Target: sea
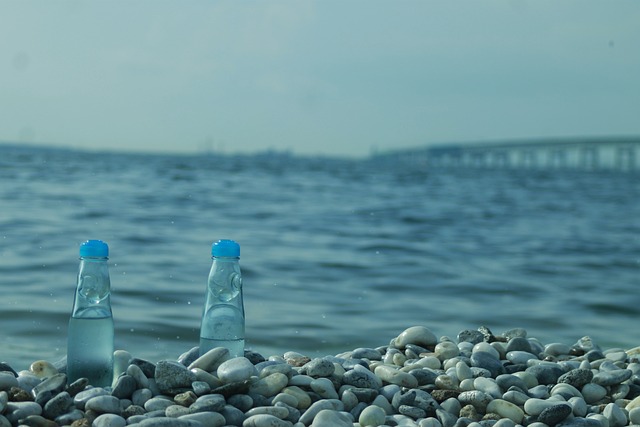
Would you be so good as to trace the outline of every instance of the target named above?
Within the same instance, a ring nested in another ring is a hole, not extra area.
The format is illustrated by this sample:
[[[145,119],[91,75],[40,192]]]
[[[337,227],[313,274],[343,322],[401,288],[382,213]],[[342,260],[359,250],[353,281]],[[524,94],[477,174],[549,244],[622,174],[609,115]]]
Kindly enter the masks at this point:
[[[544,343],[559,342],[571,344],[587,335],[603,348],[640,346],[640,203],[640,170],[500,167],[438,167],[381,156],[355,159],[307,156],[273,152],[244,155],[205,153],[189,155],[101,152],[7,144],[0,146],[0,358],[18,370],[37,360],[58,361],[66,355],[67,331],[76,284],[79,244],[88,239],[101,239],[108,243],[116,348],[151,361],[175,358],[198,344],[200,323],[211,261],[211,244],[219,239],[234,239],[240,244],[246,323],[246,347],[267,357],[293,351],[313,357],[339,353],[357,348],[383,346],[409,326],[424,325],[440,336],[455,339],[460,331],[485,326],[495,334],[521,327]]]

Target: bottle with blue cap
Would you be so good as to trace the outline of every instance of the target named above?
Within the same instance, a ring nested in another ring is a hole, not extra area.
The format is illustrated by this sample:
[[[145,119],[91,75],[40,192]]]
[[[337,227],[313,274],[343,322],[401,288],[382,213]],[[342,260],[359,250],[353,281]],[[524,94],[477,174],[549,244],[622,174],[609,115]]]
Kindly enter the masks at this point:
[[[215,347],[224,347],[229,350],[231,357],[239,357],[244,355],[245,335],[245,316],[243,303],[242,278],[239,262],[240,252],[240,245],[232,240],[223,239],[213,244],[211,253],[213,261],[208,278],[206,301],[203,313],[200,332],[200,356]]]
[[[110,279],[107,261],[109,253],[108,246],[105,242],[98,240],[88,240],[80,245],[80,262],[74,304],[68,328],[67,369],[68,382],[70,383],[80,378],[87,378],[92,386],[111,386],[113,379],[114,327],[110,300]]]

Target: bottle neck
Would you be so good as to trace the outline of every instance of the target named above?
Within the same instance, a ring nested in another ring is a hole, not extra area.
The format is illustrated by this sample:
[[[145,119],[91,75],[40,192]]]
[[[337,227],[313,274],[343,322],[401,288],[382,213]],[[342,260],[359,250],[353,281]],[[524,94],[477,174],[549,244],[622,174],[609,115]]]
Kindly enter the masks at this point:
[[[98,318],[111,317],[110,292],[110,279],[107,261],[107,258],[80,258],[80,262],[72,317],[81,318]]]
[[[212,265],[208,280],[208,305],[215,304],[237,304],[242,305],[242,277],[238,257],[213,257]]]

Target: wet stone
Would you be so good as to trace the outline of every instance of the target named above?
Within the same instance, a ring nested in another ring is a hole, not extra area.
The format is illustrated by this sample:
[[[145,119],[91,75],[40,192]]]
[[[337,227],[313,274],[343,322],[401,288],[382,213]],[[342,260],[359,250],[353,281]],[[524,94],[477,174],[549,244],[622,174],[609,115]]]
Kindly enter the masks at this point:
[[[135,365],[139,367],[147,378],[155,378],[155,373],[156,365],[146,360],[137,358],[133,358],[128,362],[132,365]]]
[[[39,393],[46,392],[50,392],[54,394],[59,392],[63,390],[66,384],[67,378],[65,374],[56,374],[46,379],[35,387],[33,387],[32,394],[35,398]]]
[[[66,391],[71,397],[76,397],[74,396],[85,389],[89,383],[89,382],[87,378],[79,378],[79,379],[75,381],[67,386]]]
[[[104,388],[96,387],[80,392],[74,396],[74,403],[79,409],[84,410],[86,402],[95,397],[104,395],[108,395],[108,393]]]
[[[159,362],[156,366],[155,375],[156,385],[161,393],[170,395],[174,395],[191,388],[191,384],[195,379],[195,375],[183,365],[177,362],[164,360]]]
[[[190,407],[192,412],[218,412],[224,408],[226,403],[224,397],[219,395],[207,395],[199,397]]]
[[[559,404],[547,408],[542,411],[538,416],[538,421],[543,423],[550,427],[552,427],[564,420],[572,413],[572,407],[568,404]]]
[[[547,364],[538,364],[530,367],[526,369],[526,372],[533,374],[536,378],[540,384],[545,385],[553,384],[557,383],[558,378],[565,373],[563,369],[557,365]]]
[[[381,360],[382,356],[378,350],[371,348],[356,348],[352,353],[351,357],[355,359],[360,359],[377,360]]]
[[[526,338],[522,337],[512,337],[507,343],[505,350],[507,353],[513,351],[520,351],[530,353],[533,351],[529,342]]]
[[[97,417],[92,424],[93,427],[126,427],[126,420],[122,417],[118,415],[112,414],[104,414]]]
[[[68,392],[61,392],[52,398],[45,404],[44,409],[44,416],[50,419],[54,419],[59,416],[67,412],[73,404],[73,400]]]
[[[23,419],[19,421],[22,426],[37,427],[56,427],[59,425],[54,421],[50,420],[40,415],[30,415]]]
[[[599,385],[604,386],[610,386],[622,383],[622,382],[627,380],[632,376],[632,371],[625,369],[617,369],[619,370],[600,372],[593,376],[592,382]]]
[[[111,394],[116,397],[120,399],[130,398],[134,392],[137,388],[138,382],[131,376],[126,374],[120,376],[117,380]]]
[[[496,377],[499,375],[504,373],[504,366],[500,362],[493,354],[483,351],[474,351],[471,357],[471,362],[472,366],[480,368],[485,369],[490,372],[490,377]]]
[[[312,360],[306,364],[302,368],[301,373],[308,375],[315,378],[323,377],[327,377],[333,374],[335,370],[334,364],[330,361],[325,359],[317,358]]]
[[[121,410],[120,403],[119,399],[113,396],[109,395],[100,396],[94,397],[87,401],[85,405],[85,411],[92,410],[99,414],[108,413],[116,414],[120,414]]]
[[[236,382],[225,384],[212,390],[211,389],[211,393],[224,395],[224,397],[228,397],[239,394],[244,394],[248,393],[251,382],[249,381],[243,381],[241,382]]]
[[[593,378],[593,372],[589,369],[574,369],[560,376],[557,381],[559,383],[566,383],[571,385],[579,389],[588,383],[590,383]]]
[[[248,380],[251,376],[257,376],[257,371],[253,364],[247,359],[243,357],[236,357],[238,358],[233,358],[221,363],[217,369],[217,377],[224,383],[240,382]],[[204,355],[205,356],[215,350],[214,349]]]

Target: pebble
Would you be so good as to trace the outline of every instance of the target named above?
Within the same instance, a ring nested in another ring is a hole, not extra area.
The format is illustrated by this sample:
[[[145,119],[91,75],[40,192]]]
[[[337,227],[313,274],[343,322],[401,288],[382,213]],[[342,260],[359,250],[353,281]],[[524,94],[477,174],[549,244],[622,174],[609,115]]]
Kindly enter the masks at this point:
[[[199,357],[197,346],[174,360],[163,360],[154,364],[119,350],[113,388],[94,387],[84,379],[67,385],[65,362],[50,363],[43,360],[32,363],[29,370],[18,371],[0,362],[0,427],[18,426],[41,427],[67,426],[80,427],[168,426],[175,427],[269,426],[306,427],[342,426],[485,427],[618,427],[640,424],[640,350],[601,349],[587,336],[572,345],[554,342],[545,345],[519,328],[497,335],[485,328],[461,331],[455,341],[447,337],[438,338],[426,326],[415,326],[406,329],[387,344],[376,348],[363,347],[335,355],[313,358],[293,351],[265,358],[249,350],[244,357],[230,358],[227,349],[216,348]]]
[[[245,357],[236,357],[221,363],[217,369],[217,377],[224,383],[241,382],[247,380],[253,376],[257,376],[258,373],[254,365]],[[206,353],[203,357],[215,350],[213,349]]]

